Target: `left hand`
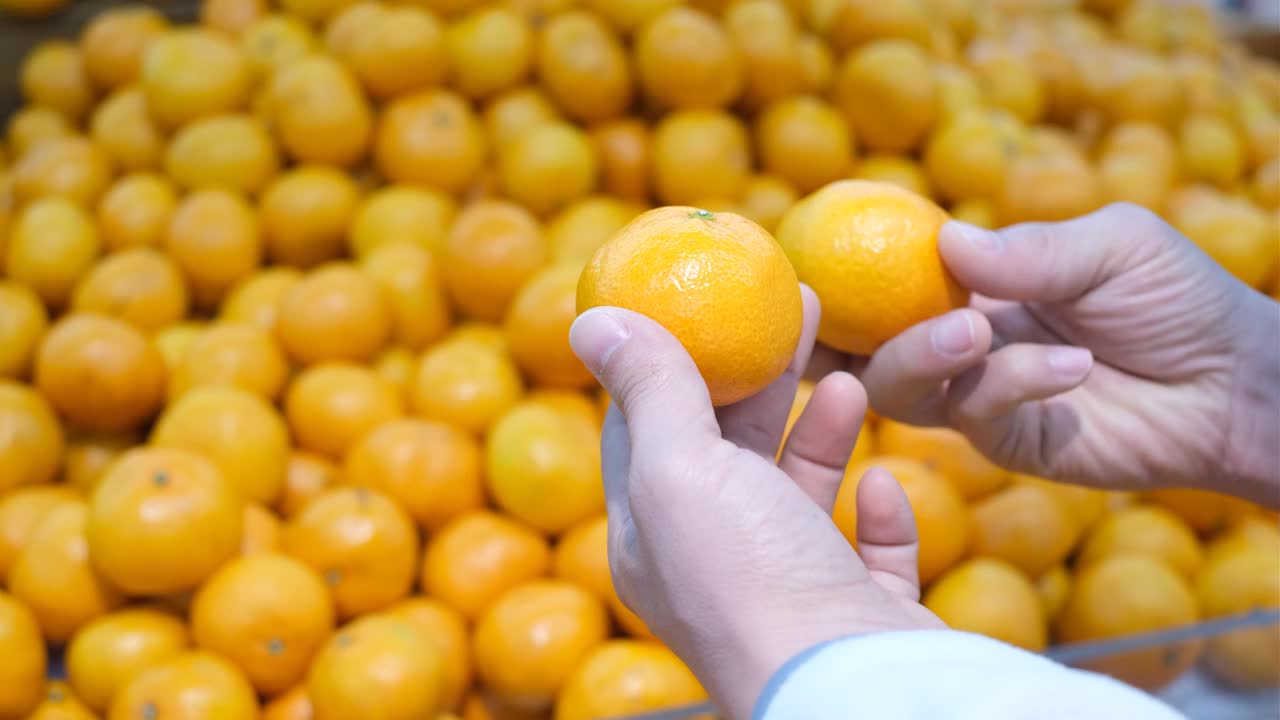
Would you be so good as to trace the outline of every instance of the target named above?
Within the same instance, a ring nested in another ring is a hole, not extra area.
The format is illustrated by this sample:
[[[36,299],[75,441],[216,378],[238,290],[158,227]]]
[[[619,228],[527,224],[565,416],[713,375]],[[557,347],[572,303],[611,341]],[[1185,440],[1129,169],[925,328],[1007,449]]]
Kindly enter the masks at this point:
[[[812,352],[818,319],[818,298],[804,286],[804,328],[791,365],[781,377],[754,397],[715,410],[696,366],[681,344],[660,325],[640,314],[614,307],[595,308],[578,317],[569,334],[572,347],[613,398],[602,435],[603,472],[608,506],[610,566],[621,599],[687,662],[728,717],[747,718],[769,677],[794,655],[824,641],[867,632],[945,627],[920,604],[916,569],[917,539],[914,520],[903,490],[887,472],[874,468],[859,483],[858,498],[858,554],[829,517],[867,407],[862,385],[849,373],[837,372],[821,380],[778,460],[774,461],[798,382]]]

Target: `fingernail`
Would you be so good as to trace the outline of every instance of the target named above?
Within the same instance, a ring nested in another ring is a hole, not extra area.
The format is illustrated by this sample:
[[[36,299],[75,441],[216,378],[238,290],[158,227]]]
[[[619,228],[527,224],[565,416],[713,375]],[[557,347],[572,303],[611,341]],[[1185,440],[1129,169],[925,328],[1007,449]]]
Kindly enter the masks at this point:
[[[1001,249],[1002,241],[1000,234],[965,222],[953,220],[948,224],[953,225],[958,233],[975,249],[984,253],[992,253]]]
[[[972,322],[967,313],[961,312],[948,315],[935,324],[931,331],[931,340],[935,350],[944,356],[959,356],[968,353],[974,346],[974,330]]]
[[[1093,364],[1093,355],[1088,349],[1075,347],[1060,347],[1049,350],[1046,359],[1048,366],[1062,378],[1070,380],[1078,380],[1084,377],[1090,370]]]
[[[598,375],[614,351],[631,336],[631,332],[626,323],[607,310],[600,308],[592,308],[580,315],[571,326],[569,333],[569,342],[574,352],[594,375]]]

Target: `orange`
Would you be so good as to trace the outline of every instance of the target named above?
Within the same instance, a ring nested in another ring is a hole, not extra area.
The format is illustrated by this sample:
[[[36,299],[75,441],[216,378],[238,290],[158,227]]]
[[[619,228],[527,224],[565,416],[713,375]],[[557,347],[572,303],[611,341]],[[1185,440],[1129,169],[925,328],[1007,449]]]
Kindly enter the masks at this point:
[[[1247,504],[1233,497],[1211,491],[1190,489],[1174,489],[1170,488],[1146,492],[1141,495],[1142,502],[1162,507],[1177,515],[1202,536],[1213,535],[1226,528],[1235,514],[1245,508]]]
[[[184,279],[173,261],[153,249],[143,247],[121,251],[98,262],[78,283],[71,300],[71,311],[112,316],[129,323],[145,333],[152,333],[186,317],[188,306],[188,294]]]
[[[24,717],[39,705],[43,697],[43,687],[46,676],[46,646],[35,617],[31,611],[11,595],[0,591],[0,650],[4,653],[5,663],[0,666],[0,716],[19,718]]]
[[[814,3],[810,11],[816,27],[825,31],[834,49],[843,51],[853,46],[884,38],[891,38],[910,41],[926,47],[928,38],[928,20],[926,5],[915,0],[893,0],[889,1],[863,0],[846,0],[839,3],[826,3],[831,9],[825,9],[821,3]]]
[[[463,694],[470,684],[472,674],[471,665],[471,652],[466,619],[459,613],[436,599],[415,596],[393,606],[384,612],[385,616],[396,618],[416,627],[440,653],[443,660],[443,707],[448,708],[457,708],[461,702]]]
[[[348,0],[284,0],[281,4],[283,10],[287,13],[313,23],[319,24],[329,19],[350,4]]]
[[[918,322],[967,304],[967,293],[959,287],[943,265],[937,250],[937,234],[947,214],[928,200],[891,184],[855,180],[835,182],[801,201],[782,220],[777,235],[800,280],[814,288],[823,303],[824,312],[819,328],[819,339],[826,344],[850,353],[869,355],[885,341]],[[886,238],[894,238],[892,246],[884,246]]]
[[[486,441],[486,475],[491,493],[497,505],[514,517],[548,534],[557,534],[603,509],[603,487],[600,480],[598,456],[590,440],[596,431],[593,417],[590,425],[583,427],[552,408],[531,401],[516,406],[499,418],[489,431]]]
[[[59,309],[68,301],[76,283],[91,267],[100,249],[100,239],[91,217],[84,209],[67,199],[52,197],[33,201],[17,213],[10,228],[4,265],[9,279],[29,287],[51,308]]]
[[[282,524],[278,517],[261,504],[251,503],[244,506],[242,534],[239,550],[242,556],[247,556],[266,553],[278,553],[281,549]]]
[[[658,15],[640,29],[633,42],[633,61],[639,84],[649,98],[661,105],[677,109],[723,107],[733,102],[742,92],[745,82],[742,59],[728,32],[712,17],[696,9],[685,7],[674,7]]]
[[[88,510],[86,534],[94,565],[115,587],[132,594],[162,595],[194,588],[236,552],[241,536],[243,504],[235,488],[236,478],[223,476],[214,464],[189,451],[164,448],[139,448],[125,453],[105,474],[92,496]]]
[[[514,364],[504,351],[494,349],[474,340],[450,340],[430,348],[421,358],[410,392],[410,405],[415,413],[426,418],[446,422],[475,433],[483,432],[503,413],[518,401],[523,389],[519,374]]]
[[[658,15],[671,8],[680,4],[678,0],[583,0],[581,4],[593,13],[607,21],[611,26],[621,33],[628,34],[634,32]]]
[[[88,512],[83,502],[73,501],[64,503],[51,510],[20,552],[8,575],[8,588],[14,597],[30,609],[47,641],[59,644],[65,642],[84,624],[108,612],[123,602],[120,592],[100,575],[90,563],[90,542],[86,540],[86,518]]]
[[[659,322],[680,340],[699,367],[715,405],[733,403],[762,389],[785,369],[798,341],[801,318],[800,298],[795,273],[773,239],[760,226],[731,213],[717,214],[688,207],[668,207],[647,212],[631,222],[595,253],[579,280],[577,306],[580,312],[600,305],[615,305],[639,312]],[[717,317],[714,326],[694,320]],[[709,279],[693,284],[688,280],[705,275]]]
[[[119,690],[127,681],[141,672],[177,656],[187,647],[187,632],[181,620],[168,614],[154,610],[137,608],[117,611],[91,621],[79,630],[67,646],[64,660],[69,683],[81,701],[95,712],[105,711]]]
[[[276,327],[280,301],[289,290],[300,281],[302,274],[293,268],[283,267],[273,267],[258,272],[244,279],[229,290],[220,307],[219,320],[227,324],[251,325],[273,335]]]
[[[40,43],[23,60],[19,69],[18,83],[24,98],[32,105],[47,107],[62,113],[70,120],[77,120],[89,110],[94,100],[94,91],[87,73],[82,52],[74,44],[58,40],[51,40]]]
[[[37,386],[58,412],[71,424],[84,430],[110,432],[130,429],[149,418],[159,409],[163,398],[165,378],[164,362],[159,353],[139,331],[119,320],[95,314],[75,313],[63,317],[53,326],[41,345],[36,362],[35,377]]]
[[[803,193],[808,193],[830,182],[847,176],[853,163],[854,143],[845,118],[827,102],[811,96],[796,96],[779,101],[766,107],[755,121],[755,140],[763,169],[781,178]]]
[[[937,89],[939,116],[939,131],[948,123],[974,111],[980,111],[984,109],[982,90],[974,73],[967,67],[951,63],[939,62],[932,67]]]
[[[485,138],[480,125],[466,100],[449,90],[428,90],[396,98],[385,107],[377,132],[374,151],[377,168],[389,181],[427,186],[451,193],[461,192],[476,179],[484,163],[486,148]]]
[[[998,111],[967,112],[944,123],[931,138],[926,147],[925,164],[930,180],[943,196],[952,200],[991,199],[997,197],[1004,187],[1005,176],[1012,158],[1022,151],[1026,143],[1022,126],[1011,116]]]
[[[111,705],[107,720],[131,720],[142,717],[168,718],[173,717],[195,720],[255,720],[258,716],[258,703],[252,687],[239,669],[225,659],[206,651],[188,651],[133,676],[119,691]]]
[[[856,543],[857,532],[856,501],[857,486],[865,472],[873,466],[878,466],[890,472],[903,488],[912,507],[919,537],[918,571],[921,585],[927,584],[960,561],[969,549],[972,534],[970,513],[962,498],[945,480],[922,463],[907,458],[875,457],[858,465],[848,466],[838,495],[832,517],[839,529],[851,543]]]
[[[555,704],[555,720],[588,720],[601,717],[618,717],[649,712],[658,712],[705,701],[708,696],[694,675],[672,651],[657,643],[626,640],[611,640],[596,647],[572,673],[564,684]]]
[[[481,477],[481,457],[479,445],[469,434],[446,424],[428,420],[404,419],[383,424],[361,438],[347,453],[342,476],[346,483],[378,490],[395,500],[426,530],[435,531],[459,515],[483,507],[484,495]]]
[[[1113,46],[1110,50],[1095,53],[1091,60],[1094,65],[1084,70],[1084,77],[1094,98],[1094,104],[1114,123],[1133,121],[1154,123],[1166,127],[1173,126],[1182,113],[1185,100],[1183,91],[1177,78],[1163,59],[1136,49]]]
[[[653,179],[659,198],[668,205],[691,204],[708,197],[734,201],[742,194],[748,180],[751,163],[749,139],[740,121],[726,112],[717,110],[689,110],[670,113],[658,124],[653,137]]]
[[[1276,572],[1276,555],[1262,548],[1246,548],[1217,555],[1207,563],[1197,580],[1196,591],[1206,618],[1235,614],[1257,609],[1271,609],[1280,607],[1280,578]],[[1280,640],[1268,626],[1235,631],[1209,639],[1205,649],[1204,667],[1215,677],[1232,687],[1243,688],[1274,687],[1280,680]]]
[[[593,377],[572,352],[568,344],[568,331],[576,316],[576,294],[579,272],[575,265],[561,265],[545,269],[532,277],[515,297],[508,311],[504,325],[507,342],[512,358],[535,383],[558,387],[585,387],[593,383]]]
[[[152,446],[180,449],[201,455],[213,463],[244,500],[270,504],[279,493],[284,482],[289,444],[288,430],[280,416],[270,404],[258,396],[236,387],[212,385],[190,389],[167,407],[151,433]]]
[[[276,263],[306,268],[335,258],[340,255],[360,200],[360,193],[354,179],[334,168],[316,165],[292,169],[279,176],[267,187],[262,196],[260,210],[267,256]]]
[[[163,126],[173,128],[207,117],[237,110],[247,101],[252,79],[250,64],[234,43],[213,31],[194,28],[169,30],[148,44],[143,55],[140,78],[150,115]]]
[[[123,176],[110,187],[99,202],[97,210],[97,223],[103,246],[110,252],[139,247],[158,247],[162,244],[167,227],[178,202],[177,191],[169,180],[146,172]]]
[[[52,14],[66,5],[65,0],[6,0],[0,7],[7,13],[16,17],[27,18],[37,18]]]
[[[200,321],[185,321],[168,326],[156,333],[152,339],[152,343],[161,355],[166,369],[171,376],[176,370],[190,346],[207,328],[207,323]]]
[[[917,427],[884,419],[877,428],[877,449],[882,454],[916,458],[928,465],[952,484],[966,500],[974,500],[991,494],[1009,483],[1010,474],[990,461],[971,445],[962,434],[950,429]]]
[[[1131,123],[1114,127],[1104,139],[1098,163],[1098,177],[1103,198],[1109,202],[1122,201],[1132,202],[1159,212],[1164,208],[1166,198],[1176,178],[1178,170],[1177,150],[1169,136],[1158,126],[1139,123]]]
[[[544,93],[534,87],[524,86],[507,91],[489,101],[484,109],[483,120],[487,141],[493,148],[500,148],[527,130],[542,123],[560,119],[560,113]]]
[[[418,358],[413,352],[405,348],[397,346],[392,346],[383,351],[374,362],[373,366],[376,373],[394,387],[402,401],[407,404],[410,399],[413,377],[417,370]]]
[[[641,211],[638,205],[615,197],[600,195],[592,195],[572,203],[553,217],[546,226],[546,236],[552,263],[558,264],[563,263],[584,264],[594,251]]]
[[[1067,507],[1050,491],[1038,485],[1016,485],[986,497],[972,506],[973,531],[971,549],[974,556],[994,558],[1006,562],[1032,578],[1037,578],[1066,559],[1080,534],[1076,521]]]
[[[239,35],[255,21],[267,13],[267,3],[263,0],[203,0],[199,5],[199,23],[233,37]]]
[[[1051,622],[1056,622],[1069,597],[1072,583],[1072,575],[1064,566],[1059,565],[1039,577],[1035,586],[1046,616]]]
[[[1070,514],[1078,533],[1088,532],[1109,510],[1107,492],[1098,489],[1055,482],[1027,475],[1015,475],[1017,483],[1023,485],[1034,485],[1056,497],[1058,501]]]
[[[339,469],[329,460],[319,455],[304,451],[295,450],[290,453],[287,463],[285,484],[275,503],[275,508],[284,520],[292,519],[313,499],[339,483]]]
[[[414,6],[390,6],[371,16],[363,25],[359,33],[353,36],[341,56],[373,97],[382,99],[395,97],[441,84],[448,70],[448,58],[443,27],[434,15]]]
[[[743,102],[749,107],[757,108],[787,97],[801,91],[804,83],[799,46],[799,33],[796,22],[788,8],[772,0],[743,0],[733,4],[724,12],[723,23],[742,59],[744,78]]]
[[[1140,554],[1149,555],[1163,561],[1187,578],[1194,578],[1204,563],[1203,551],[1194,533],[1188,525],[1176,515],[1161,508],[1149,506],[1135,506],[1104,517],[1085,538],[1075,560],[1081,568],[1109,557],[1120,554]]]
[[[195,645],[235,662],[258,692],[270,696],[281,693],[304,679],[310,661],[334,627],[334,608],[323,580],[314,570],[295,559],[281,555],[266,553],[232,560],[208,579],[196,594],[191,609],[191,628]]]
[[[216,305],[234,285],[255,271],[262,260],[262,241],[259,221],[249,204],[240,196],[223,189],[206,189],[190,193],[179,203],[166,232],[165,249],[183,271],[197,306],[208,307]]]
[[[838,69],[834,89],[834,101],[848,119],[859,141],[872,150],[884,152],[906,152],[917,146],[925,137],[934,124],[938,111],[937,91],[928,59],[920,48],[909,42],[898,40],[881,40],[866,45],[849,54]]]
[[[71,692],[71,688],[63,681],[51,681],[45,685],[44,700],[31,715],[27,716],[27,720],[99,720],[97,716]]]
[[[599,183],[601,190],[611,195],[633,202],[647,202],[650,194],[650,178],[652,162],[650,136],[647,125],[633,117],[596,125],[590,132],[598,161],[600,173]]]
[[[110,183],[112,172],[110,160],[106,153],[90,140],[81,136],[65,136],[45,141],[23,155],[14,166],[12,173],[12,190],[15,200],[22,205],[46,197],[62,197],[78,203],[87,208],[92,207]]]
[[[328,490],[312,500],[286,524],[283,540],[285,551],[308,565],[323,576],[340,618],[347,618],[385,608],[407,595],[413,582],[418,550],[417,530],[403,508],[383,494],[367,488],[342,487]]]
[[[547,122],[531,128],[500,148],[497,156],[499,179],[507,195],[535,213],[545,215],[590,192],[596,184],[597,166],[594,150],[585,132],[566,122]]]
[[[528,211],[518,205],[502,201],[480,201],[460,212],[448,236],[442,258],[443,279],[454,305],[466,316],[488,321],[500,320],[519,288],[546,262],[547,246],[537,221]]]
[[[214,323],[193,340],[172,372],[169,383],[169,398],[177,398],[195,388],[209,386],[225,386],[236,387],[269,401],[274,400],[280,393],[287,379],[288,367],[283,354],[271,335],[256,325],[233,323]]]
[[[62,486],[42,484],[30,487],[21,487],[9,490],[0,499],[0,582],[5,579],[17,558],[45,519],[53,510],[62,505],[79,501],[80,497],[73,491]]]
[[[623,604],[614,588],[608,558],[608,536],[607,519],[603,514],[578,524],[566,532],[560,539],[555,548],[553,562],[553,576],[572,582],[592,593],[605,602],[620,627],[632,636],[653,640],[653,635],[642,620]]]
[[[782,217],[799,199],[797,191],[787,182],[769,175],[756,175],[749,178],[740,202],[742,215],[755,222],[771,233],[775,232]]]
[[[165,137],[150,116],[143,91],[138,86],[128,86],[118,90],[96,107],[90,118],[89,129],[90,136],[98,147],[113,163],[127,171],[154,170],[161,166],[165,148]]]
[[[960,564],[948,571],[932,584],[921,603],[954,630],[979,633],[1034,652],[1044,651],[1048,643],[1048,631],[1045,613],[1035,587],[1018,569],[998,559],[976,558]]]
[[[575,120],[586,123],[610,120],[623,114],[632,102],[632,81],[626,53],[622,45],[600,19],[586,12],[570,11],[551,18],[541,30],[537,43],[536,62],[541,83],[549,95],[568,116]]]
[[[1206,197],[1179,205],[1171,197],[1169,214],[1172,224],[1239,280],[1253,287],[1261,287],[1272,274],[1280,255],[1280,248],[1275,241],[1274,220],[1248,202],[1240,199],[1210,192]]]
[[[805,92],[824,95],[830,87],[834,74],[834,62],[830,48],[819,38],[811,33],[803,32],[798,35],[796,42],[797,61],[800,74],[800,88]]]
[[[465,96],[475,99],[487,98],[522,82],[532,66],[534,40],[532,29],[517,12],[509,8],[491,7],[481,9],[460,18],[447,27],[445,38],[452,85]],[[543,33],[549,32],[550,23]]]
[[[308,675],[307,688],[314,710],[315,720],[346,720],[359,717],[363,720],[407,720],[436,717],[443,707],[444,691],[443,687],[444,661],[440,653],[415,626],[403,619],[381,615],[362,618],[338,630],[318,653]]]
[[[432,536],[427,544],[422,564],[421,581],[424,592],[452,607],[470,620],[475,620],[505,592],[547,573],[550,563],[550,552],[546,540],[525,526],[487,510],[478,510],[457,518]]]
[[[898,155],[878,154],[867,157],[858,163],[855,179],[893,184],[917,195],[928,197],[932,195],[927,177],[919,165],[907,157]]]
[[[539,580],[522,585],[501,596],[478,620],[473,640],[477,673],[498,697],[515,707],[536,710],[550,706],[569,677],[590,651],[604,642],[608,635],[608,618],[599,600],[573,584],[552,580]]]
[[[1188,116],[1182,120],[1179,133],[1179,145],[1183,171],[1189,180],[1207,182],[1222,187],[1230,188],[1236,184],[1245,169],[1244,149],[1235,131],[1227,121],[1218,117],[1204,114]]]
[[[1098,208],[1101,202],[1098,179],[1094,170],[1083,156],[1076,152],[1055,152],[1051,153],[1030,153],[1015,157],[1007,168],[1003,189],[995,200],[1001,225],[1038,221],[1044,222],[1065,220],[1088,213]]]
[[[284,350],[296,362],[305,365],[344,360],[362,361],[373,358],[386,342],[391,330],[391,316],[376,283],[356,266],[346,262],[332,262],[312,270],[281,297],[277,327],[277,335]]]
[[[249,115],[237,114],[221,114],[191,122],[176,133],[167,147],[164,164],[166,174],[187,189],[220,188],[252,194],[261,190],[279,170],[279,161],[275,147],[263,123]]]
[[[987,229],[996,229],[996,211],[992,203],[986,200],[964,200],[953,204],[949,209],[949,213],[952,219]]]
[[[341,458],[350,446],[368,431],[403,414],[402,403],[396,390],[392,385],[367,368],[343,363],[327,363],[314,366],[300,373],[291,384],[286,394],[284,409],[295,444],[298,449],[309,450],[333,458]]]
[[[1220,556],[1251,548],[1280,551],[1280,529],[1267,519],[1260,518],[1256,515],[1237,518],[1231,528],[1215,537],[1206,547],[1206,563],[1215,563]]]
[[[261,720],[312,720],[314,712],[305,683],[303,683],[263,704],[262,709]]]
[[[1034,123],[1044,115],[1047,105],[1046,90],[1030,59],[1010,48],[991,43],[975,43],[968,51],[970,69],[978,82],[983,97],[990,106],[1007,112],[1024,123]]]
[[[34,106],[28,106],[16,109],[8,120],[7,137],[11,158],[15,159],[22,156],[30,149],[47,140],[73,134],[74,130],[71,122],[66,116],[50,108]]]
[[[1254,201],[1261,207],[1273,210],[1280,210],[1280,155],[1259,166],[1254,173],[1252,180],[1252,190]]]
[[[26,286],[11,282],[0,280],[0,378],[24,379],[29,374],[37,348],[49,325],[48,313],[38,296]]]
[[[378,248],[364,257],[360,264],[362,269],[372,280],[381,294],[384,307],[389,308],[392,324],[391,335],[394,342],[411,350],[419,350],[438,340],[448,329],[451,319],[449,306],[442,287],[435,259],[430,251],[420,246],[399,242]]]
[[[368,195],[359,206],[351,222],[349,234],[349,244],[352,254],[360,260],[382,246],[401,242],[416,245],[437,254],[443,250],[447,234],[457,212],[456,205],[450,197],[441,192],[425,188],[391,185],[380,189]]]
[[[312,55],[289,64],[273,73],[268,89],[273,125],[282,148],[288,155],[300,162],[350,166],[364,157],[372,139],[373,117],[368,103],[351,71],[335,59],[319,55]]]
[[[306,23],[295,17],[275,14],[258,18],[245,28],[240,35],[240,49],[256,75],[267,76],[273,71],[309,55],[317,49],[318,42],[314,34]]]
[[[1117,637],[1187,625],[1199,620],[1200,612],[1192,590],[1176,570],[1155,557],[1131,554],[1115,554],[1083,568],[1077,573],[1069,598],[1056,624],[1057,639],[1068,643]],[[1085,663],[1083,667],[1111,675],[1144,689],[1155,690],[1170,683],[1195,662],[1201,645],[1197,640],[1118,654]]]

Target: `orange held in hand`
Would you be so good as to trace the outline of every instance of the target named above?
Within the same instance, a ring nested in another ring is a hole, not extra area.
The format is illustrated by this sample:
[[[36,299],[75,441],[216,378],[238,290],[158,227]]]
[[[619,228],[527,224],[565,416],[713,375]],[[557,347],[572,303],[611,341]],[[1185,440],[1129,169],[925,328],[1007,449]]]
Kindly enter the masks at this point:
[[[850,180],[834,182],[801,201],[783,218],[777,235],[800,280],[813,287],[821,300],[823,311],[818,337],[823,343],[850,353],[869,355],[882,344],[914,324],[967,304],[967,294],[944,268],[937,249],[937,233],[947,218],[946,212],[925,198],[887,183]]]
[[[665,207],[642,214],[599,248],[583,271],[578,285],[577,306],[579,312],[602,305],[615,305],[644,314],[666,327],[688,350],[707,383],[713,404],[726,406],[762,390],[785,370],[798,343],[803,315],[797,275],[773,238],[757,224],[731,213],[716,213],[689,207]]]

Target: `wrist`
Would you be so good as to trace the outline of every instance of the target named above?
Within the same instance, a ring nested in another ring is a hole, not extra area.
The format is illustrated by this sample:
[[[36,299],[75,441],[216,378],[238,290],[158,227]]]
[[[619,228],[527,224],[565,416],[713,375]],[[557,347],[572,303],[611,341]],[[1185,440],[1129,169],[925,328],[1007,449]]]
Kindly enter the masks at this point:
[[[1259,293],[1248,291],[1238,317],[1243,323],[1236,337],[1240,340],[1235,351],[1234,374],[1229,401],[1230,412],[1221,486],[1213,488],[1275,508],[1280,507],[1280,305]]]

